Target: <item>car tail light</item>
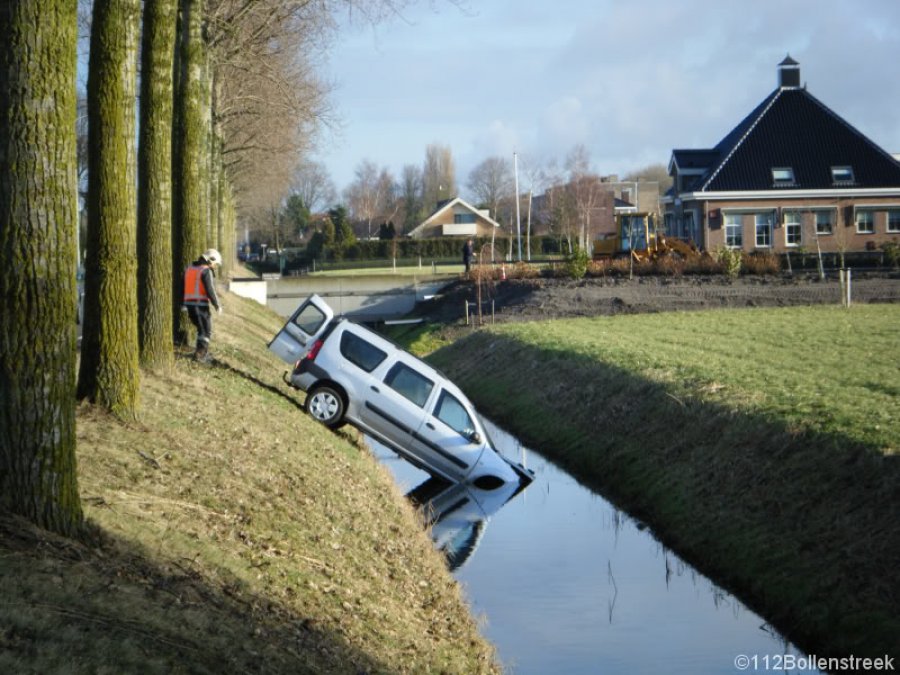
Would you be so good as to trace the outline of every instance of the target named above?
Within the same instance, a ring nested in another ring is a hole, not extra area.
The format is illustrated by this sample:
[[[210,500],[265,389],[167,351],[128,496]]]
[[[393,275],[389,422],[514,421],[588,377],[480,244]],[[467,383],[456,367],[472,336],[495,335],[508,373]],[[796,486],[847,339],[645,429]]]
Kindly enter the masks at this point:
[[[304,360],[314,361],[318,353],[323,345],[323,340],[319,339],[314,342],[312,347],[309,351],[304,358]]]

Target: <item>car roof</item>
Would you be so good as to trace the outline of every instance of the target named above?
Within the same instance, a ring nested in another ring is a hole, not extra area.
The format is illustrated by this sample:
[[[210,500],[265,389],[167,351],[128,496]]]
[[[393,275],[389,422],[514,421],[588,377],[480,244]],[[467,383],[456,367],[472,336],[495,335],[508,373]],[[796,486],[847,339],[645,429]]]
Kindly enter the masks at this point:
[[[365,325],[344,317],[337,320],[337,329],[352,327],[357,334],[361,333],[374,344],[388,352],[402,355],[405,361],[414,363],[422,373],[440,381],[441,385],[456,396],[463,399],[471,406],[471,402],[459,388],[448,376],[402,347],[388,337],[384,336]]]

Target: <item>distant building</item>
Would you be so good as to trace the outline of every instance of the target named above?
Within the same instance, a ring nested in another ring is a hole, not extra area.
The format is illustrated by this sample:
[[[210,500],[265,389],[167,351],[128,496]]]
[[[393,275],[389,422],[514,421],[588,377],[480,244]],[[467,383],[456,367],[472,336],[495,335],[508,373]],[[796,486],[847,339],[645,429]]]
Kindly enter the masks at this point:
[[[707,250],[726,247],[754,251],[782,252],[802,247],[832,251],[872,250],[889,240],[900,240],[900,162],[811,95],[801,83],[799,64],[788,56],[778,66],[779,86],[712,149],[674,149],[668,166],[674,185],[663,201],[667,234],[688,239]]]
[[[563,234],[567,228],[574,233],[579,232],[585,215],[589,218],[589,239],[611,235],[617,231],[615,215],[639,212],[656,214],[659,210],[659,184],[655,181],[620,181],[616,175],[603,176],[586,176],[576,183],[566,183],[548,188],[544,193],[533,198],[532,207],[535,233],[542,234],[552,230],[557,234]]]
[[[491,237],[495,232],[499,234],[500,225],[490,217],[489,211],[478,209],[460,198],[455,198],[439,204],[434,212],[407,235],[413,238],[464,237]]]

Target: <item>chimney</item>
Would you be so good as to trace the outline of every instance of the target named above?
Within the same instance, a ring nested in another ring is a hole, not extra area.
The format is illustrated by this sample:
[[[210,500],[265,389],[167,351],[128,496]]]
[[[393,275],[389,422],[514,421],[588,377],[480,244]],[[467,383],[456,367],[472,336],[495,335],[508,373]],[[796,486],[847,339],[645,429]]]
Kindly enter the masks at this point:
[[[794,60],[788,54],[784,60],[778,64],[779,74],[779,88],[800,88],[800,74],[799,63]]]

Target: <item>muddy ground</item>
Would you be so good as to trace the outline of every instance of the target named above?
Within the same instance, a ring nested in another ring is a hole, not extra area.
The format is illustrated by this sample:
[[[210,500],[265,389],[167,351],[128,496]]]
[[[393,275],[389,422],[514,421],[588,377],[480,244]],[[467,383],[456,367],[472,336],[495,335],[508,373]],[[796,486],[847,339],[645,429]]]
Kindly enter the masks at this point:
[[[633,278],[586,278],[580,281],[558,278],[520,279],[489,283],[482,286],[482,315],[486,324],[491,320],[492,300],[495,322],[522,321],[570,317],[747,307],[774,307],[840,303],[841,291],[839,281],[835,279],[820,281],[816,278],[745,276],[732,280],[719,276],[675,277],[644,277]],[[451,323],[465,319],[465,301],[470,301],[469,311],[471,315],[477,314],[477,285],[461,280],[445,290],[437,300],[421,308],[429,320]],[[853,277],[851,287],[851,303],[900,303],[900,274],[863,274]]]

